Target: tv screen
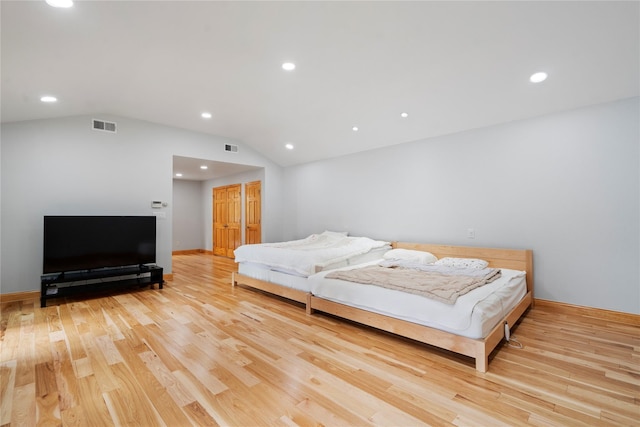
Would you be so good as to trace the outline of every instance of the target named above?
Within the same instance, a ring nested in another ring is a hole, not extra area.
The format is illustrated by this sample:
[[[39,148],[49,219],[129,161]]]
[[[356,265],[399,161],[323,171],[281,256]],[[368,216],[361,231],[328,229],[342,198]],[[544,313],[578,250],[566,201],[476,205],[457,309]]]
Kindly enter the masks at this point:
[[[156,216],[44,216],[44,239],[43,274],[96,269],[110,267],[156,263]]]

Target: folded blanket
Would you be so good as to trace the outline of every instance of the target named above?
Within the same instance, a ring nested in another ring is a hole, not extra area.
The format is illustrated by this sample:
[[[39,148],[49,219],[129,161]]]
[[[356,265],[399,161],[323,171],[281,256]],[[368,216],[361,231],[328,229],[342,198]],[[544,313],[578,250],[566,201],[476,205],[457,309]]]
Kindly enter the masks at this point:
[[[463,295],[478,287],[482,286],[495,280],[501,276],[501,271],[495,268],[475,269],[467,274],[454,274],[446,269],[442,271],[427,271],[423,269],[400,267],[384,267],[380,265],[374,265],[348,270],[340,270],[329,273],[325,277],[329,279],[339,279],[364,284],[369,284],[391,289],[415,294],[442,302],[451,305],[455,304],[458,297]]]
[[[410,260],[403,260],[392,259],[379,262],[378,265],[382,267],[393,268],[400,267],[407,268],[429,272],[439,273],[447,275],[453,275],[477,277],[483,277],[489,273],[492,269],[488,268],[461,267],[433,264],[426,264]]]

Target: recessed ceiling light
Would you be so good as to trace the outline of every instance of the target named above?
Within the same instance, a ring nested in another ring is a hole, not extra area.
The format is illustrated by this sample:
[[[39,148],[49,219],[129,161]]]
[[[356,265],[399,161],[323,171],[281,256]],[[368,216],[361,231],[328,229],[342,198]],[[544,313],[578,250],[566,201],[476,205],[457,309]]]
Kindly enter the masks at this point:
[[[184,175],[181,173],[176,173],[175,176],[177,177],[181,177]]]
[[[210,119],[212,116],[212,114],[208,112],[203,112],[202,114],[201,112],[201,117],[206,119]]]
[[[208,166],[204,165],[203,165],[199,167],[201,168],[200,169],[204,170],[208,169]]]
[[[548,76],[547,73],[543,72],[539,72],[532,74],[530,77],[530,81],[534,83],[538,83],[543,81],[546,80],[547,76]]]
[[[57,102],[57,98],[53,96],[43,96],[40,98],[41,102],[50,103],[52,103]]]
[[[406,118],[408,117],[408,113],[404,112],[403,112],[400,114],[402,118]]]
[[[288,142],[285,146],[285,148],[290,149],[288,150],[293,150],[294,147],[293,144],[289,143]]]
[[[356,132],[360,129],[356,126],[355,126],[351,128],[353,129],[352,130],[355,132]]]
[[[71,0],[46,0],[47,4],[53,7],[62,8],[68,8],[73,6],[73,1]]]
[[[282,64],[282,68],[287,71],[291,71],[295,69],[296,67],[297,66],[293,63],[289,62],[286,62]]]

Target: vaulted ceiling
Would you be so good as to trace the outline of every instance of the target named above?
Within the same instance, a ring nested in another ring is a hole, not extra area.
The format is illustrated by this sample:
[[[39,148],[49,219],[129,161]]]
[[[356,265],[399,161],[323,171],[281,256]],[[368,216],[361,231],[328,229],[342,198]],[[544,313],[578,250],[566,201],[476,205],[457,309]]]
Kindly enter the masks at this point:
[[[292,165],[639,95],[639,2],[330,2],[78,1],[69,9],[52,8],[43,1],[1,1],[1,115],[4,122],[87,114],[114,114],[227,137],[252,147],[282,166]],[[549,74],[544,83],[532,84],[528,76],[541,70]],[[55,95],[59,101],[48,104],[40,102],[41,95]],[[295,63],[295,71],[284,71],[283,62]],[[201,112],[209,112],[212,118],[202,119]]]

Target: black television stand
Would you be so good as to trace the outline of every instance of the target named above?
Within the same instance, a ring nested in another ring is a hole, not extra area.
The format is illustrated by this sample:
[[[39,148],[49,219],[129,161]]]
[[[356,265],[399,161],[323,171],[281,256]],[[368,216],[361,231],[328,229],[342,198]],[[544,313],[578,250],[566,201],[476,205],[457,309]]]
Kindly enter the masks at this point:
[[[64,297],[99,291],[104,291],[136,286],[152,286],[159,283],[159,289],[163,289],[163,268],[156,266],[138,265],[131,266],[72,272],[45,275],[41,276],[41,307],[45,307],[48,299]]]

